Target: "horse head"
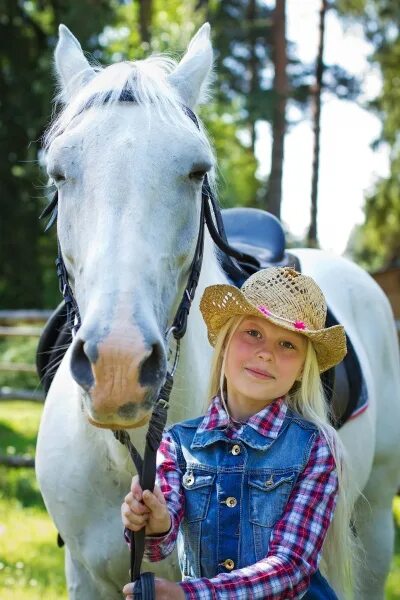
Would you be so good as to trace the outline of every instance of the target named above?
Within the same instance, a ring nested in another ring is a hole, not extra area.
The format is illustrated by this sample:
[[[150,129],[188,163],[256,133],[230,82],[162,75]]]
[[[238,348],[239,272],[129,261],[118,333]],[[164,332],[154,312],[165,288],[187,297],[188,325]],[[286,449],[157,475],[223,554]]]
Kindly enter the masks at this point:
[[[166,374],[165,332],[172,321],[186,283],[197,240],[200,221],[202,179],[213,166],[213,154],[205,133],[188,116],[185,107],[193,108],[204,91],[212,64],[212,51],[209,25],[205,24],[190,42],[184,58],[178,63],[164,57],[151,57],[142,61],[117,63],[103,69],[91,66],[83,54],[80,44],[65,26],[61,26],[55,61],[64,107],[48,131],[46,141],[48,174],[58,191],[58,236],[71,287],[79,308],[82,323],[71,346],[71,374],[79,387],[82,404],[91,423],[104,428],[128,428],[142,425],[146,421]]]

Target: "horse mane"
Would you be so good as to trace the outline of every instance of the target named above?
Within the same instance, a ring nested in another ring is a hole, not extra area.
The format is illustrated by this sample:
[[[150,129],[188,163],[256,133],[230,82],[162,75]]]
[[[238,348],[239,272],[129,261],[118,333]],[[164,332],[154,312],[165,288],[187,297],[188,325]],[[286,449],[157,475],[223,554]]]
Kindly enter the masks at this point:
[[[60,103],[64,105],[50,124],[44,136],[44,148],[48,149],[53,140],[66,129],[73,119],[88,109],[114,105],[122,100],[130,99],[139,105],[155,108],[158,117],[180,126],[193,127],[184,112],[182,102],[177,91],[168,80],[168,75],[177,67],[177,61],[166,55],[161,55],[153,55],[143,60],[119,62],[106,67],[96,65],[76,75],[77,89],[70,99],[66,99],[61,88],[56,96],[54,104],[55,114]],[[201,130],[209,144],[204,128],[200,124]]]

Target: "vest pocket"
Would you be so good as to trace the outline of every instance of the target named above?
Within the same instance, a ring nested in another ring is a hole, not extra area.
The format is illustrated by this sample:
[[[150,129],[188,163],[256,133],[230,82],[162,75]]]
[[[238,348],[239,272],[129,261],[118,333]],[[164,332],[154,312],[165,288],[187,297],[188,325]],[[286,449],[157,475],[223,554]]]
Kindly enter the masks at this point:
[[[265,474],[249,475],[248,481],[249,485],[249,518],[252,523],[259,526],[271,528],[282,515],[286,504],[294,484],[295,476],[293,472],[281,474],[270,472]]]
[[[188,523],[203,520],[206,516],[208,509],[213,485],[215,478],[215,474],[211,474],[197,469],[187,469],[183,476],[182,481],[185,497],[185,518]]]

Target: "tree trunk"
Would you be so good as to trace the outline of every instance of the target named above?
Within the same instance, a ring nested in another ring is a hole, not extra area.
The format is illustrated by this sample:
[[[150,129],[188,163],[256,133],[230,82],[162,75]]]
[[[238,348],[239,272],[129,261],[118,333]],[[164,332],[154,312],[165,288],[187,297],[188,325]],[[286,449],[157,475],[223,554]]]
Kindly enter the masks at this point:
[[[258,85],[256,46],[257,41],[255,29],[255,22],[257,15],[257,5],[256,0],[248,0],[247,17],[249,29],[249,40],[248,38],[250,52],[248,73],[249,81],[249,92],[250,98],[256,93]],[[249,127],[252,153],[255,153],[256,132],[255,127],[255,118],[250,113],[249,118]]]
[[[152,7],[152,0],[139,0],[139,25],[141,38],[142,42],[150,44],[151,38]]]
[[[312,116],[314,140],[314,144],[312,168],[311,212],[310,225],[308,233],[308,245],[314,247],[318,247],[317,224],[317,213],[318,191],[320,147],[320,130],[321,108],[321,100],[323,88],[323,84],[324,64],[323,60],[325,31],[325,19],[328,6],[327,0],[321,0],[319,26],[319,44],[316,65],[316,80],[312,92],[311,100],[312,104]]]
[[[272,134],[273,139],[272,146],[272,151],[271,170],[267,195],[266,208],[279,219],[281,211],[282,183],[283,162],[284,154],[284,140],[286,129],[286,108],[288,89],[286,41],[286,0],[276,0],[275,8],[273,18],[273,59],[275,72],[274,79],[274,88],[275,104],[273,113]]]

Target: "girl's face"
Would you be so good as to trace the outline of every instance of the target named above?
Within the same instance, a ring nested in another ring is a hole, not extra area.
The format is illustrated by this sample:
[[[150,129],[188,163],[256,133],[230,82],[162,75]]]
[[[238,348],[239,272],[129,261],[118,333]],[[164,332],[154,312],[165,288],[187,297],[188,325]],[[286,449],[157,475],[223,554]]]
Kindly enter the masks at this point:
[[[234,333],[227,349],[225,365],[225,375],[227,382],[228,404],[232,416],[240,419],[256,413],[276,399],[286,394],[301,375],[307,351],[307,339],[300,334],[285,329],[269,322],[263,318],[249,317],[242,321]]]

